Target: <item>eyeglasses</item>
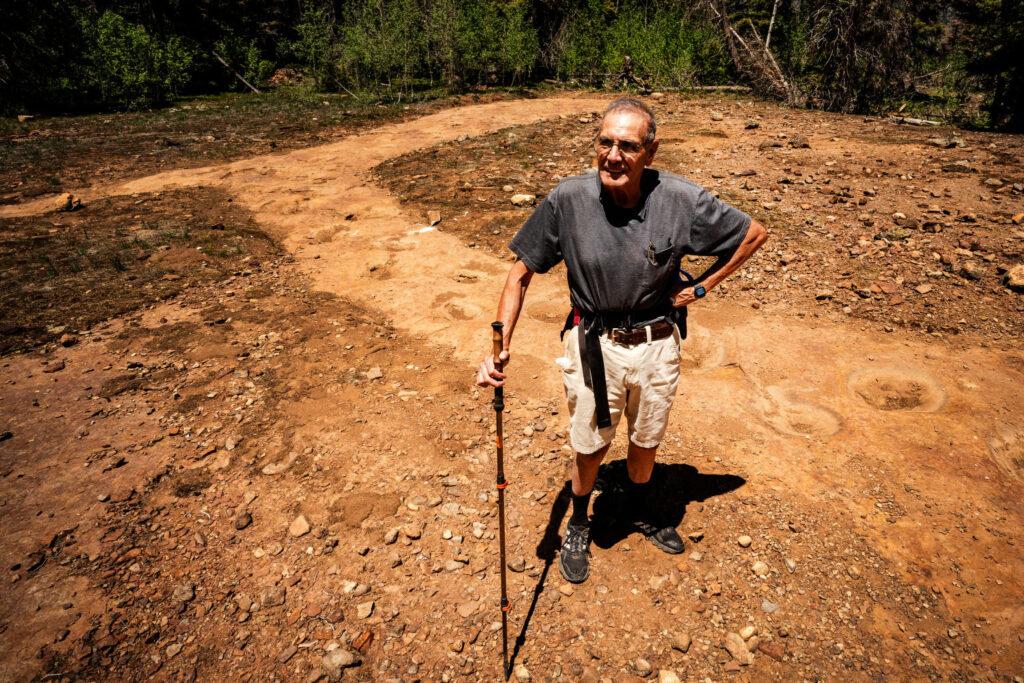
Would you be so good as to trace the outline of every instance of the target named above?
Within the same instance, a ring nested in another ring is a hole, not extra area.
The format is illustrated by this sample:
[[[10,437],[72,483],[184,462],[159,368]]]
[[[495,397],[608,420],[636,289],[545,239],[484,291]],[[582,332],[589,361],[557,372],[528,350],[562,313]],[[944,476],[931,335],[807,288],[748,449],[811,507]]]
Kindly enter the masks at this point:
[[[630,155],[637,154],[644,149],[643,143],[627,140],[616,140],[606,137],[600,136],[595,139],[595,144],[598,150],[604,153],[610,152],[613,147],[618,146],[621,153]]]

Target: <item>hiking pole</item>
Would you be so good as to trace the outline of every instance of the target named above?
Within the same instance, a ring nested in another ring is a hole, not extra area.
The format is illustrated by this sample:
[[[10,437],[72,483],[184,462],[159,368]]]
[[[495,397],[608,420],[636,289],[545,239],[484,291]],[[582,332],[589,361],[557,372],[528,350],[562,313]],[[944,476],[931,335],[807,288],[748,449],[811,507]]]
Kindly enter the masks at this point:
[[[507,680],[509,676],[507,617],[511,606],[507,598],[505,532],[505,517],[504,496],[507,483],[504,475],[503,458],[503,436],[502,413],[504,409],[504,398],[503,387],[499,386],[494,389],[493,403],[496,421],[496,446],[497,468],[496,486],[498,493],[500,565],[500,584],[501,594],[500,605],[502,616],[502,645],[503,677]],[[503,347],[503,324],[499,322],[492,322],[492,343],[495,368],[500,372],[502,368],[500,357]]]

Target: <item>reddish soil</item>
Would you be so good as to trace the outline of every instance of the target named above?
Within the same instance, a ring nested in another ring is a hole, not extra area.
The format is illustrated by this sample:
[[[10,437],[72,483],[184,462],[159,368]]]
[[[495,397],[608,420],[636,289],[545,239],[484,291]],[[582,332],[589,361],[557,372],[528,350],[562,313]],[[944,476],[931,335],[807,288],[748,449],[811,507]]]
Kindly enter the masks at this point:
[[[8,336],[0,395],[0,543],[9,581],[0,601],[0,680],[497,680],[501,673],[491,396],[471,386],[474,364],[488,347],[488,324],[509,261],[502,247],[529,209],[508,209],[506,185],[540,195],[589,164],[593,116],[608,98],[590,95],[471,105],[370,129],[323,145],[120,182],[105,178],[72,191],[86,202],[77,213],[50,214],[51,197],[0,207],[0,226],[10,264],[32,234],[65,255],[89,239],[105,250],[143,221],[190,226],[191,239],[215,239],[216,250],[174,240],[132,247],[131,268],[106,270],[109,258],[71,272],[16,269],[18,291],[61,291],[10,308],[3,322],[33,319],[51,336]],[[592,578],[580,587],[563,583],[553,563],[566,510],[565,408],[554,363],[567,294],[560,274],[535,278],[515,339],[506,420],[511,620],[518,680],[633,680],[638,676],[703,680],[1010,680],[1024,673],[1020,494],[1024,475],[1024,436],[1021,296],[1002,286],[999,269],[1021,262],[1019,138],[960,133],[968,149],[930,147],[931,130],[789,110],[750,100],[654,100],[661,119],[663,167],[692,177],[756,214],[773,231],[770,243],[741,274],[692,311],[681,392],[659,460],[659,496],[688,541],[685,555],[668,557],[620,523],[621,436],[595,499]],[[758,148],[765,139],[786,143],[800,132],[811,147]],[[955,175],[941,168],[963,158],[978,172]],[[917,229],[894,224],[894,212],[919,220]],[[966,261],[979,265],[977,281],[960,274]]]

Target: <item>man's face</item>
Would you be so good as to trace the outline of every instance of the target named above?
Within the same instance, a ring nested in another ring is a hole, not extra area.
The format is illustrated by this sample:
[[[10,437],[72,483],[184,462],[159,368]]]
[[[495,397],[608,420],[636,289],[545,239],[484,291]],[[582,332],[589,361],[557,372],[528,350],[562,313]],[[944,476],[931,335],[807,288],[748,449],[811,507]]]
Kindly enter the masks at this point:
[[[647,130],[647,121],[642,113],[630,110],[620,110],[611,113],[605,117],[595,142],[600,180],[604,188],[616,198],[624,195],[631,199],[638,196],[643,169],[651,163],[658,145],[657,140],[645,146],[644,141]]]

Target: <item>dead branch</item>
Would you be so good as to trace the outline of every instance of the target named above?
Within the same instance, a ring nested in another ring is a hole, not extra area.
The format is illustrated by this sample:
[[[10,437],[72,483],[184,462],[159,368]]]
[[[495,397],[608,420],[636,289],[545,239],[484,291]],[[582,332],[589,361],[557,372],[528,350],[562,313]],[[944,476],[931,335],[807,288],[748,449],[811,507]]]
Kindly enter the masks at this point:
[[[239,73],[232,68],[215,50],[211,50],[211,52],[218,61],[230,71],[234,74],[234,76],[249,88],[253,92],[260,95],[260,91],[250,83]]]

